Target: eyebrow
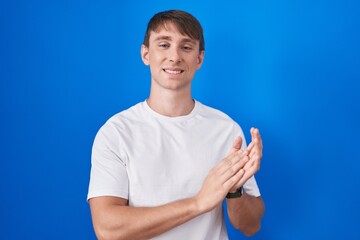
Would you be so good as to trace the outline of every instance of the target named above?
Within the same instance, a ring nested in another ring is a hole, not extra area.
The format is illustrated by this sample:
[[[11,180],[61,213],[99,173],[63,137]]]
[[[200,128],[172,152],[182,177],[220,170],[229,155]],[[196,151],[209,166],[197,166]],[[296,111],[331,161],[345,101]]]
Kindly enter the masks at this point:
[[[170,41],[173,39],[169,36],[163,35],[161,35],[159,36],[153,40],[156,41],[161,41],[163,40]],[[191,43],[195,44],[196,41],[190,38],[183,38],[182,37],[181,42],[186,43]]]

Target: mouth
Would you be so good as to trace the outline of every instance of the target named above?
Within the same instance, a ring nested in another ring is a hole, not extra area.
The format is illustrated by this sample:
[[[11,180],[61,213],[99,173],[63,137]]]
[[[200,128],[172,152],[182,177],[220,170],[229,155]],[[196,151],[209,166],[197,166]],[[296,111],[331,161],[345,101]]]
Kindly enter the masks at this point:
[[[178,75],[184,72],[184,70],[180,69],[172,69],[164,68],[163,71],[169,74],[176,75]]]

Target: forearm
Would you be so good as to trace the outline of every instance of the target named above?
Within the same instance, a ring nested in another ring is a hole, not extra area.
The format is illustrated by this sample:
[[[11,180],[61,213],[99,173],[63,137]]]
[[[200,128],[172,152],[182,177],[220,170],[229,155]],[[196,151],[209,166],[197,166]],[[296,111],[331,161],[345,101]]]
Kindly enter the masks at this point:
[[[243,168],[248,159],[245,152],[237,151],[232,153],[212,168],[204,180],[202,187],[194,197],[177,201],[157,207],[129,207],[126,199],[114,197],[96,197],[89,200],[93,222],[96,234],[99,239],[148,239],[165,232],[190,220],[206,212],[210,211],[220,204],[234,184],[240,181],[244,174]]]
[[[199,209],[195,199],[191,198],[178,201],[157,207],[132,207],[113,204],[108,205],[100,211],[96,211],[96,209],[92,209],[94,228],[99,239],[148,239],[165,232],[190,220],[202,213]]]
[[[261,221],[265,208],[263,201],[261,197],[256,197],[249,195],[244,192],[242,196],[239,198],[228,199],[226,200],[229,219],[233,226],[245,234],[245,235],[250,236],[254,234],[259,230],[261,225]]]

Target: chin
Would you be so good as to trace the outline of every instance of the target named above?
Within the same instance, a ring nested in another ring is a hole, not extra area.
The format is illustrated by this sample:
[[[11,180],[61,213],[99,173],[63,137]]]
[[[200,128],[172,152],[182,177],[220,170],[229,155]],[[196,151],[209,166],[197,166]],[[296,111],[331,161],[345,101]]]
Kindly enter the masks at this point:
[[[186,89],[190,90],[191,86],[191,82],[186,81],[186,83],[184,80],[172,79],[168,79],[170,80],[160,81],[154,81],[153,84],[155,83],[159,87],[163,89],[171,90],[176,91],[182,90],[186,90]]]

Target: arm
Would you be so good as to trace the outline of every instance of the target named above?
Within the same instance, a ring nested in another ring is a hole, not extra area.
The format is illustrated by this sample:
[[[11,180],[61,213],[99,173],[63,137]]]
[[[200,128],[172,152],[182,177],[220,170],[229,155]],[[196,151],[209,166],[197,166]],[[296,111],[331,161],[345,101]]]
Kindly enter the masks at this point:
[[[230,154],[210,171],[204,181],[200,190],[194,197],[181,200],[157,207],[132,207],[128,206],[128,200],[115,197],[98,197],[89,199],[94,228],[98,239],[147,239],[159,235],[198,216],[213,209],[222,202],[225,196],[234,185],[243,177],[244,171],[241,170],[249,159],[245,153],[246,152],[238,151]]]
[[[254,234],[259,231],[261,225],[261,221],[265,208],[262,198],[249,195],[244,191],[242,196],[239,198],[230,199],[226,199],[228,214],[230,221],[234,227],[243,232],[245,235],[250,236]],[[251,129],[252,141],[246,150],[249,155],[250,160],[246,164],[243,169],[245,173],[242,178],[229,192],[234,192],[241,186],[259,170],[260,166],[260,161],[262,157],[262,141],[258,129],[253,128]],[[241,145],[241,139],[235,141],[232,151],[240,151]]]
[[[116,197],[97,197],[89,200],[95,233],[99,239],[147,239],[155,236],[183,223],[201,214],[196,202],[194,199],[185,199],[161,206],[157,207],[128,207],[128,200]]]
[[[247,236],[252,236],[260,230],[261,224],[261,220],[265,209],[263,201],[261,197],[256,197],[249,195],[245,191],[240,198],[226,199],[228,215],[231,223],[233,226],[242,232]]]

